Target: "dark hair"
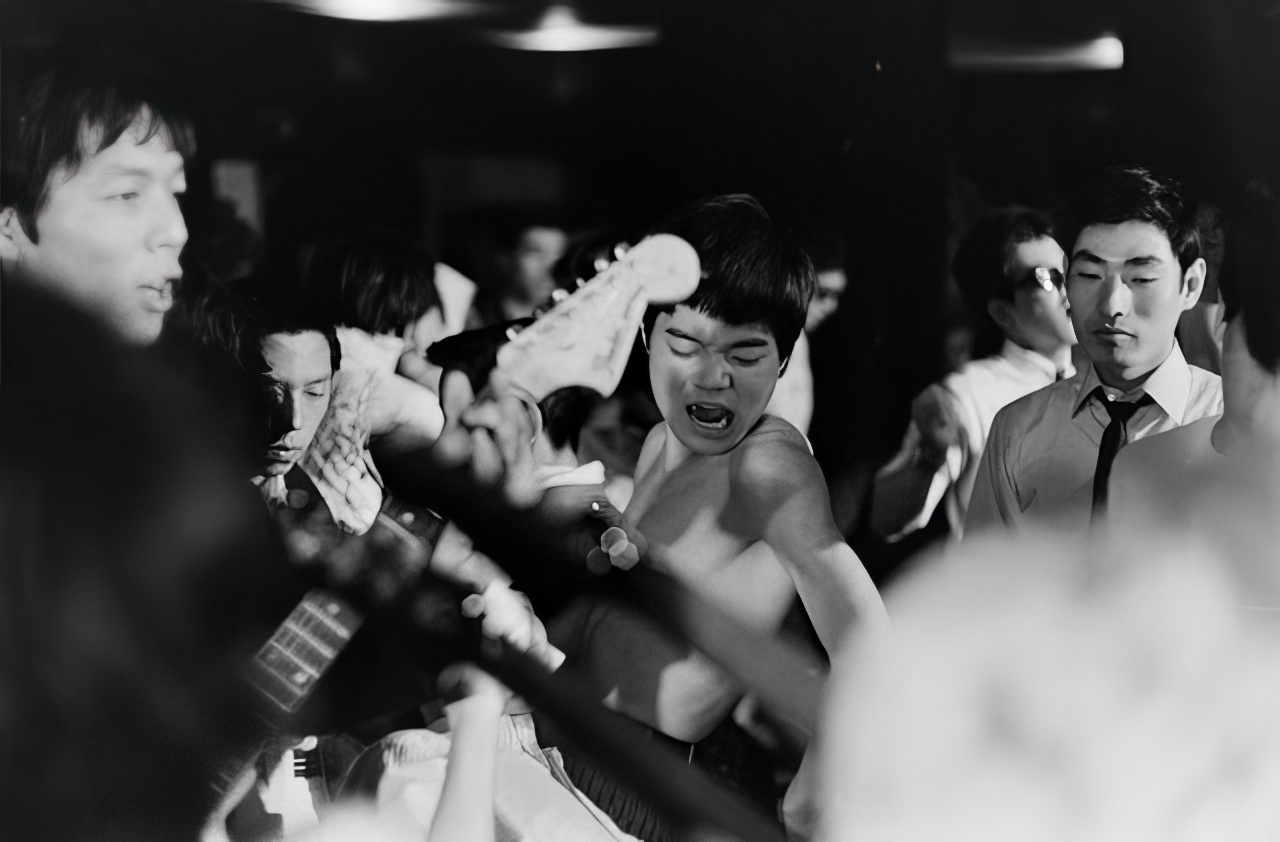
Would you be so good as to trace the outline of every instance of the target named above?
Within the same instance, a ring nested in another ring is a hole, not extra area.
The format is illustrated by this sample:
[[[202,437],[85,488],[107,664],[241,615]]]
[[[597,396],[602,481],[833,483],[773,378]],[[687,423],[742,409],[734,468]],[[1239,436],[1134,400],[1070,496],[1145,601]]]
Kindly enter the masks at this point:
[[[1280,269],[1280,205],[1266,187],[1252,184],[1232,217],[1226,236],[1226,243],[1219,283],[1227,321],[1240,316],[1244,321],[1248,352],[1258,364],[1272,374],[1280,373],[1280,280],[1275,276]]]
[[[426,247],[409,237],[393,230],[377,230],[361,233],[332,243],[319,250],[306,266],[303,279],[304,289],[326,309],[333,324],[358,328],[376,334],[395,332],[419,318],[439,302],[434,280],[434,257]]]
[[[733,326],[762,325],[770,331],[784,360],[788,359],[804,325],[807,308],[816,283],[812,262],[793,236],[774,223],[758,201],[745,193],[704,198],[671,215],[656,227],[656,231],[678,235],[695,247],[701,262],[702,278],[695,292],[681,304]],[[646,315],[645,330],[651,332],[658,310],[652,310]]]
[[[987,306],[991,300],[1012,300],[1017,280],[1009,275],[1014,250],[1023,243],[1054,236],[1053,224],[1046,214],[1024,206],[1004,206],[990,211],[980,218],[960,241],[952,261],[952,273],[973,322],[977,335],[975,343],[979,348],[998,347],[1004,334],[988,313]]]
[[[4,206],[15,208],[22,228],[32,242],[38,242],[36,219],[46,203],[56,171],[62,166],[73,174],[84,161],[112,145],[136,123],[143,129],[142,142],[166,132],[176,151],[189,161],[195,154],[194,130],[160,80],[146,68],[105,53],[72,53],[68,50],[38,56],[33,67],[20,69],[14,91],[5,86],[0,187]]]
[[[1084,228],[1099,224],[1113,225],[1136,221],[1152,224],[1165,235],[1183,271],[1201,256],[1201,240],[1196,220],[1197,204],[1178,180],[1150,168],[1129,166],[1116,166],[1104,170],[1084,187],[1068,205],[1069,248]]]
[[[266,373],[267,367],[262,355],[262,341],[273,334],[292,334],[313,331],[323,334],[329,344],[331,368],[335,373],[341,365],[341,350],[333,323],[326,318],[322,308],[309,305],[290,276],[269,271],[251,275],[226,284],[209,286],[191,306],[192,329],[197,342],[205,347],[228,356],[241,371],[255,375]]]

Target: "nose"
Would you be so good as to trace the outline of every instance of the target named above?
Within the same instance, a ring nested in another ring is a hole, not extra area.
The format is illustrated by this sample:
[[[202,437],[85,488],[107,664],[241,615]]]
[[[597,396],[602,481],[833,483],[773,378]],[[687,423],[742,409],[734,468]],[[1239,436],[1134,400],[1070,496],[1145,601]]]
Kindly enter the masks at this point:
[[[180,253],[188,239],[188,232],[177,195],[167,193],[160,198],[155,217],[150,244],[153,249],[172,249],[175,256]]]
[[[1109,319],[1128,314],[1131,304],[1131,292],[1118,273],[1104,277],[1099,294],[1099,312]]]
[[[271,434],[271,441],[278,441],[289,433],[302,428],[303,421],[300,403],[291,393],[285,391],[283,395],[272,399],[270,412]]]
[[[731,374],[727,360],[717,354],[702,354],[694,376],[694,384],[697,388],[707,390],[716,390],[729,388],[732,384]]]

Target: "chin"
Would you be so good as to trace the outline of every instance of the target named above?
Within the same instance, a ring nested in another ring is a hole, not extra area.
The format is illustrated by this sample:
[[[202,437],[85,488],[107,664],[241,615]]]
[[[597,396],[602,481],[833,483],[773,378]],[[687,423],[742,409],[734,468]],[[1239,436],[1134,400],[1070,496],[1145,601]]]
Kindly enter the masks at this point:
[[[292,468],[294,463],[290,462],[286,463],[273,461],[265,464],[260,475],[269,477],[280,476],[286,473]]]

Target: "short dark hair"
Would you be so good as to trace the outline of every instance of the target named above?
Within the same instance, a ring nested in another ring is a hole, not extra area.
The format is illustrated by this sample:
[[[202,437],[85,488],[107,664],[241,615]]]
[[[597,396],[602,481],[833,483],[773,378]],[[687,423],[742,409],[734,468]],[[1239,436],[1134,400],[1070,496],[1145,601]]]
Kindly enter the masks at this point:
[[[1084,186],[1067,207],[1068,231],[1071,237],[1067,248],[1072,247],[1080,232],[1087,227],[1100,224],[1113,225],[1134,221],[1152,224],[1165,235],[1183,271],[1201,257],[1201,240],[1196,218],[1197,204],[1179,180],[1151,168],[1134,166],[1115,166],[1106,169]]]
[[[1017,280],[1009,276],[1014,249],[1023,243],[1054,236],[1052,220],[1044,213],[1028,207],[1010,205],[989,211],[979,219],[960,241],[952,262],[952,274],[971,317],[976,334],[975,346],[995,349],[1003,340],[1003,332],[988,313],[987,306],[991,300],[1012,300]]]
[[[1023,243],[1054,236],[1054,228],[1049,216],[1037,210],[1020,206],[1007,206],[992,210],[979,219],[960,241],[952,262],[953,275],[968,306],[976,312],[985,312],[987,302],[993,299],[1012,300],[1016,279],[1008,277],[1014,250]]]
[[[191,306],[192,329],[196,339],[202,346],[225,355],[242,371],[254,375],[265,374],[267,366],[262,354],[262,343],[267,336],[274,334],[294,334],[314,331],[324,335],[329,345],[331,369],[336,373],[341,364],[341,350],[334,326],[319,307],[311,306],[288,276],[283,281],[279,274],[267,270],[223,285],[211,285]]]
[[[1272,374],[1280,373],[1280,283],[1276,277],[1280,264],[1280,205],[1268,189],[1260,185],[1252,185],[1232,216],[1227,232],[1219,285],[1228,321],[1238,317],[1244,319],[1248,352],[1258,364]]]
[[[680,236],[694,247],[701,261],[702,278],[694,294],[680,303],[733,326],[762,325],[770,331],[784,360],[789,357],[804,325],[807,308],[817,281],[811,260],[791,234],[776,224],[757,200],[746,194],[730,194],[701,199],[672,214],[656,227],[656,231]],[[651,332],[658,311],[650,310],[644,328]]]
[[[135,124],[142,123],[144,142],[164,131],[185,161],[195,156],[194,129],[160,79],[145,66],[102,52],[72,52],[59,50],[31,58],[30,66],[21,68],[12,89],[5,85],[0,176],[0,194],[4,207],[14,207],[23,230],[32,242],[38,242],[37,217],[47,201],[54,173],[62,166],[73,174],[86,159],[111,146]]]
[[[440,301],[434,281],[434,257],[424,245],[394,230],[370,230],[331,243],[321,248],[308,263],[303,276],[303,286],[329,313],[333,324],[357,328],[376,334],[395,332],[419,318]]]

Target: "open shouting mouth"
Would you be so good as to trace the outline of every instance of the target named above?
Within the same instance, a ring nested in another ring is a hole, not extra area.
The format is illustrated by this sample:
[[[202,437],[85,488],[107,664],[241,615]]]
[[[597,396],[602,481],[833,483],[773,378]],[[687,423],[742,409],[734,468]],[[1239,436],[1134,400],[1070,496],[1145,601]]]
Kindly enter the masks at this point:
[[[726,407],[718,404],[707,404],[695,403],[686,406],[686,411],[690,418],[696,426],[710,430],[721,430],[727,428],[733,421],[734,413]]]

